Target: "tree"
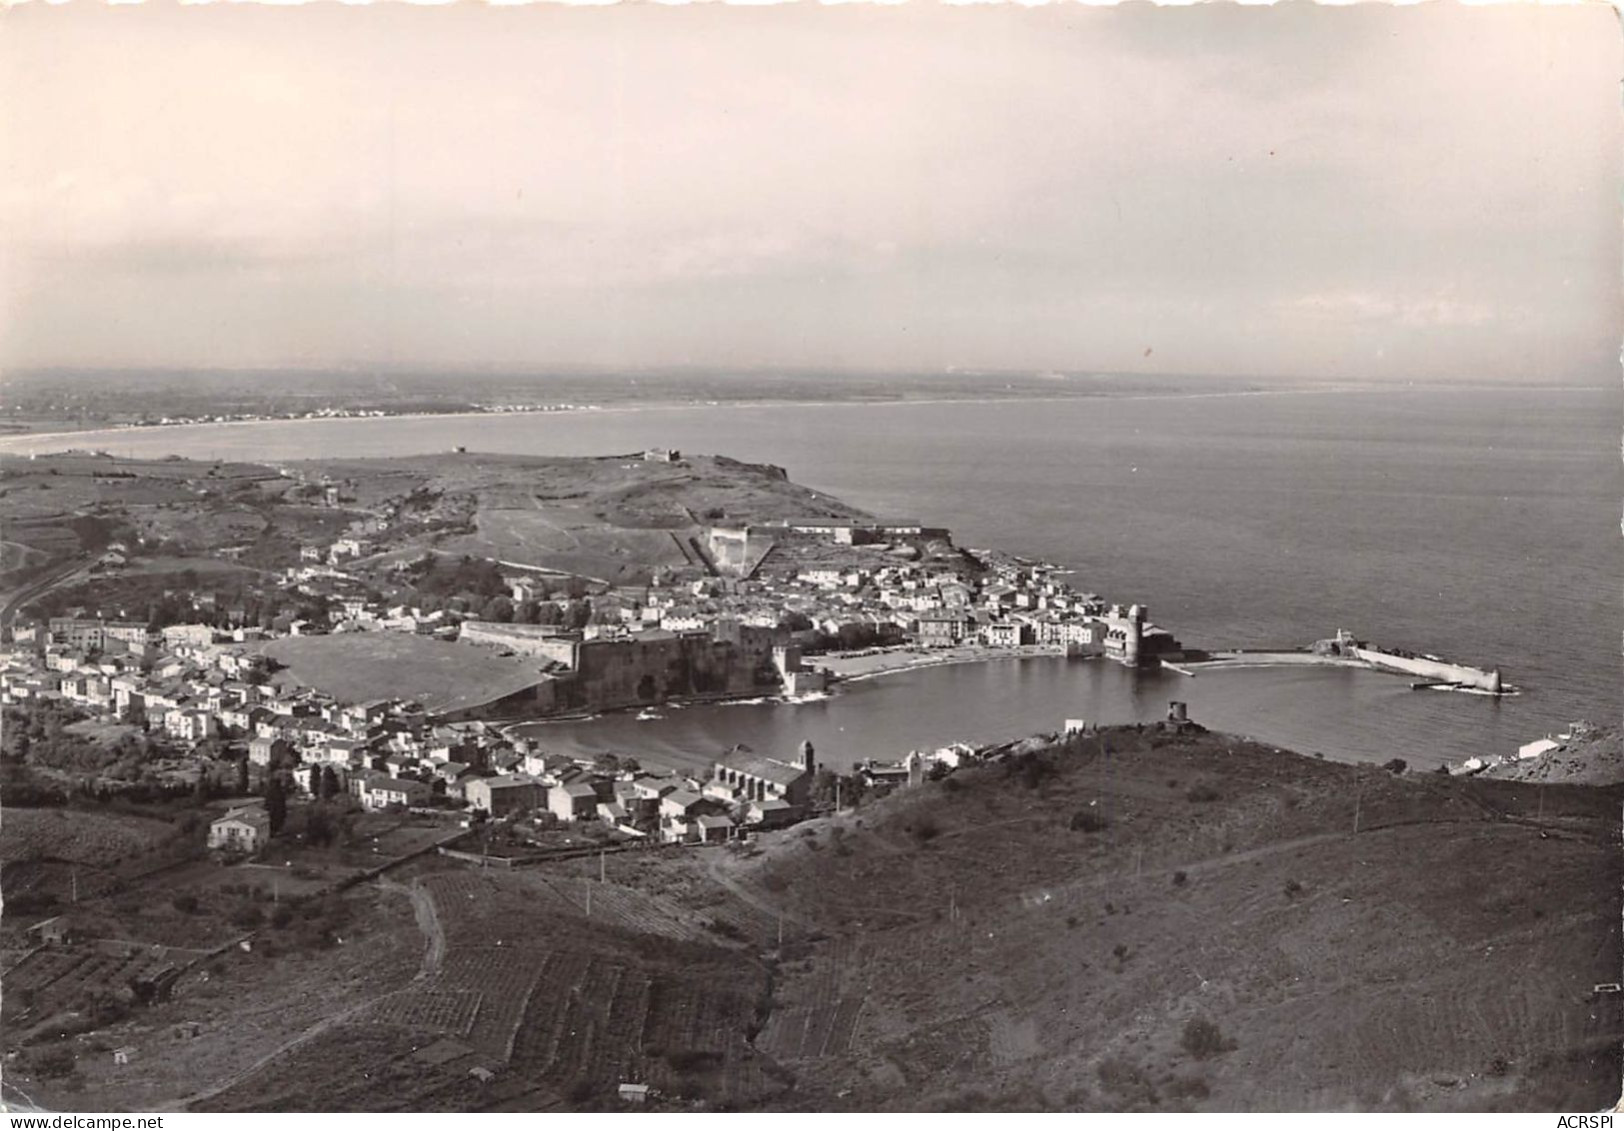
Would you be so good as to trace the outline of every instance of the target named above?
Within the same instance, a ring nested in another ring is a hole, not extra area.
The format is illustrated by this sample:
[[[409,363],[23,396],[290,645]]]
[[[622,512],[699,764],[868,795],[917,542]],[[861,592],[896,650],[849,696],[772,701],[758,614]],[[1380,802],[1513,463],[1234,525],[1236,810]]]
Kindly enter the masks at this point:
[[[503,623],[508,623],[514,621],[514,607],[510,599],[504,596],[497,596],[490,599],[484,606],[482,612],[483,619]]]
[[[249,777],[249,763],[246,757],[238,761],[236,767],[236,788],[235,792],[239,795],[244,795],[248,793],[250,788]]]
[[[281,830],[287,815],[287,804],[284,786],[279,776],[273,774],[267,776],[264,795],[270,826],[270,830],[273,835]]]
[[[580,599],[572,599],[565,610],[563,623],[566,628],[573,629],[582,629],[591,621],[592,607],[587,601]]]
[[[533,625],[537,623],[538,603],[528,599],[519,602],[514,608],[513,623]]]
[[[339,787],[336,773],[331,765],[322,767],[319,785],[319,796],[321,800],[326,801],[331,799],[338,793]]]
[[[564,610],[555,602],[549,601],[537,605],[534,624],[542,625],[559,625],[564,623]]]
[[[210,798],[211,793],[209,777],[206,770],[200,770],[193,792],[194,802],[201,807],[206,804]]]

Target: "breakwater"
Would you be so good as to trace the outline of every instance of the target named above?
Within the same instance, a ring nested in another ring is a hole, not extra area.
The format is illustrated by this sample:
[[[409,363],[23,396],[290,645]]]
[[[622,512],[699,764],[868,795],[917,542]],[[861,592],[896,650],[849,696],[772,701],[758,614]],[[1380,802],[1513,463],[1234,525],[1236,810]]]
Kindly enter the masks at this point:
[[[1502,693],[1504,686],[1499,669],[1486,670],[1423,657],[1403,656],[1368,647],[1356,647],[1350,650],[1355,657],[1375,667],[1417,676],[1444,684],[1451,684],[1497,695]]]

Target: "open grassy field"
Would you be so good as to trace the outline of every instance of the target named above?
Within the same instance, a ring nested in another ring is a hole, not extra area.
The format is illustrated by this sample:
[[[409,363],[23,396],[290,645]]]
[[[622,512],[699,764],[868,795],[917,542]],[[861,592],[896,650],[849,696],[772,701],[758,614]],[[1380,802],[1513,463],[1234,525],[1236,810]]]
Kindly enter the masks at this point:
[[[1621,1028],[1617,999],[1590,997],[1593,983],[1616,981],[1620,969],[1618,792],[1513,786],[1328,764],[1210,735],[1191,739],[1129,731],[1018,765],[990,765],[789,835],[753,857],[724,858],[735,883],[831,935],[800,962],[786,965],[764,1042],[798,1072],[802,1094],[820,1097],[849,1088],[852,1107],[1069,1107],[1118,1110],[1511,1110],[1598,1109],[1617,1100]]]
[[[371,632],[281,638],[266,645],[262,652],[285,667],[276,674],[276,681],[316,688],[344,701],[359,702],[381,698],[417,699],[431,713],[486,702],[533,686],[541,679],[536,662],[499,656],[488,650],[396,632]]]

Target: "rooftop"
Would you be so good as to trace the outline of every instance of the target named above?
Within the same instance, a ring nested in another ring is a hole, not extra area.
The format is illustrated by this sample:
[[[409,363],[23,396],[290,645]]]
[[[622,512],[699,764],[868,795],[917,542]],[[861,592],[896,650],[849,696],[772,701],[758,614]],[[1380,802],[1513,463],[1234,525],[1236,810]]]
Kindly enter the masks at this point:
[[[787,786],[800,779],[805,772],[804,766],[742,751],[731,751],[718,759],[718,764],[731,770],[780,785]]]

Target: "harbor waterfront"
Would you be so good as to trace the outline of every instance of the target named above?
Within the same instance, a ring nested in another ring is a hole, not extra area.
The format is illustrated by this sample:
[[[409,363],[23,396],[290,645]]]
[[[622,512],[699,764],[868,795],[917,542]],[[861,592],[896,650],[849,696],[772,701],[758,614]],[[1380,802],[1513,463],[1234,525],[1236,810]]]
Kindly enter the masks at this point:
[[[1612,458],[1617,390],[1434,389],[1285,395],[851,406],[704,407],[592,413],[263,423],[4,439],[0,451],[103,448],[121,455],[294,459],[341,449],[356,455],[405,454],[468,444],[482,450],[591,455],[663,444],[782,463],[795,479],[877,513],[917,514],[951,527],[960,542],[1040,557],[1075,569],[1078,586],[1147,602],[1153,616],[1195,648],[1293,647],[1347,627],[1382,644],[1503,671],[1523,694],[1508,699],[1411,689],[1405,677],[1323,667],[1132,673],[1107,663],[1042,659],[933,667],[846,685],[823,702],[694,707],[639,721],[632,714],[541,726],[553,744],[703,756],[737,742],[785,753],[809,736],[832,758],[896,757],[917,746],[1001,738],[1077,715],[1109,722],[1162,717],[1169,699],[1186,700],[1198,722],[1326,757],[1428,764],[1501,754],[1580,717],[1609,718],[1616,708],[1617,466]]]
[[[519,724],[513,733],[537,739],[550,749],[573,755],[628,753],[677,767],[702,765],[718,750],[740,742],[758,751],[788,751],[810,738],[826,765],[848,767],[869,757],[889,761],[910,752],[960,742],[979,744],[1026,734],[1040,723],[1058,732],[1067,716],[1112,723],[1152,722],[1166,718],[1169,701],[1186,701],[1192,719],[1211,729],[1247,735],[1279,747],[1342,761],[1385,761],[1398,756],[1422,771],[1492,752],[1513,752],[1525,733],[1518,720],[1493,699],[1413,690],[1398,676],[1352,666],[1261,667],[1214,671],[1192,679],[1169,670],[1130,670],[1108,660],[1031,656],[922,666],[839,684],[829,695],[803,702],[763,699],[607,713],[598,717]],[[1477,712],[1470,728],[1459,725],[1464,709]]]

